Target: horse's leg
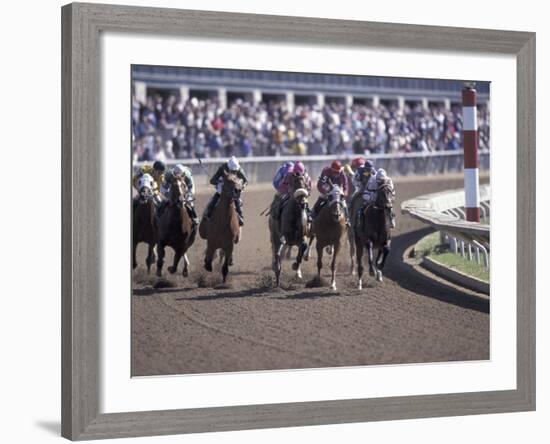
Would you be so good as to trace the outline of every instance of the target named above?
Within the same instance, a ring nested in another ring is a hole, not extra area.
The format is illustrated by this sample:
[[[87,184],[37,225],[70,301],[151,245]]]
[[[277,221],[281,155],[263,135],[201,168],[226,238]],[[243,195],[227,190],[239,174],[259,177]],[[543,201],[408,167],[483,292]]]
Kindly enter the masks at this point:
[[[209,244],[207,244],[206,253],[205,251],[204,267],[207,271],[211,272],[212,270],[212,262],[214,257],[215,251],[215,249]]]
[[[308,247],[307,241],[303,240],[298,246],[298,251],[296,259],[296,261],[293,265],[293,268],[296,272],[296,276],[298,279],[302,279],[303,275],[302,274],[301,268],[301,264],[304,254]]]
[[[223,282],[225,283],[227,278],[229,267],[229,262],[232,256],[233,250],[233,244],[231,244],[228,248],[224,250],[225,252],[225,259],[223,264],[222,269]]]
[[[375,264],[373,258],[373,245],[371,241],[367,240],[366,244],[368,257],[369,267],[369,272],[370,276],[374,276],[375,274]]]
[[[155,259],[154,254],[154,243],[149,243],[148,246],[148,255],[146,260],[147,270],[148,275],[150,272],[151,265],[153,264]]]
[[[363,274],[364,270],[363,265],[363,259],[364,247],[363,243],[359,240],[355,242],[356,250],[357,273],[358,277],[358,288],[360,291],[363,287]]]
[[[284,244],[282,244],[277,236],[272,236],[271,243],[272,241],[272,257],[273,255],[272,264],[272,268],[274,272],[276,280],[276,285],[278,288],[280,284],[281,262],[281,258],[280,254]]]
[[[285,248],[284,258],[287,260],[290,260],[291,258],[291,256],[292,246],[288,245],[286,245]]]
[[[381,252],[381,259],[378,265],[376,266],[378,267],[376,273],[377,279],[380,283],[381,282],[383,281],[383,277],[382,270],[384,268],[385,262],[389,253],[391,249],[390,242],[387,242],[379,252]]]
[[[158,253],[157,262],[157,269],[156,273],[158,277],[162,277],[162,268],[164,263],[165,251],[165,245],[160,240],[157,244],[157,255]]]
[[[189,261],[188,257],[186,253],[184,253],[183,256],[184,263],[184,267],[182,273],[183,277],[188,277],[188,273]]]
[[[303,258],[306,261],[308,261],[310,257],[311,246],[314,240],[315,236],[313,235],[311,236],[310,236],[308,245],[304,255]]]
[[[355,237],[353,232],[353,228],[348,229],[349,252],[350,250],[350,274],[353,275],[355,274],[355,255],[356,251],[355,242]]]
[[[180,260],[183,254],[183,249],[180,247],[176,248],[174,248],[175,254],[174,253],[173,265],[168,268],[168,271],[172,274],[176,272]]]
[[[378,248],[377,253],[376,259],[374,263],[375,265],[375,273],[376,279],[378,282],[382,282],[383,280],[382,276],[382,272],[380,268],[381,258],[383,254],[383,248]]]
[[[383,247],[383,253],[382,258],[380,264],[378,268],[381,270],[383,269],[387,258],[391,250],[391,242],[392,241],[388,240]]]
[[[318,241],[316,245],[317,255],[317,261],[318,277],[320,280],[321,276],[322,263],[323,253],[323,247],[321,247]]]
[[[340,245],[338,244],[334,246],[333,246],[332,250],[333,250],[331,265],[331,283],[330,287],[332,290],[336,290],[336,283],[335,279],[336,273],[336,259],[338,255],[340,249]]]

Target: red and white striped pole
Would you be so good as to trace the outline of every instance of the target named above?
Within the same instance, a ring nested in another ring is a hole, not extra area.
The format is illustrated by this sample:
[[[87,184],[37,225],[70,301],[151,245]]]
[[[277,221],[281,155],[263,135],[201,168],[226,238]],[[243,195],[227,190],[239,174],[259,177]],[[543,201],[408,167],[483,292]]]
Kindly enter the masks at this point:
[[[463,115],[463,135],[464,167],[465,199],[466,217],[468,221],[480,222],[479,172],[478,149],[478,144],[476,96],[476,90],[470,85],[465,85],[462,93]]]

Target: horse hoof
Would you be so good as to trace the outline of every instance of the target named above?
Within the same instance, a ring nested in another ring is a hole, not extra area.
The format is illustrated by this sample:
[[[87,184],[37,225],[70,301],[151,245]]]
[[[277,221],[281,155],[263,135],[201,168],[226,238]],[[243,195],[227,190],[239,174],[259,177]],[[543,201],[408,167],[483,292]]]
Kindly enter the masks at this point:
[[[379,269],[376,273],[376,280],[379,282],[383,282],[382,272]]]
[[[358,285],[358,290],[362,290],[363,286],[362,287],[362,282],[359,282]]]
[[[172,266],[168,267],[168,269],[169,273],[174,274],[176,272],[176,268]]]
[[[303,277],[301,270],[297,270],[296,275],[296,276],[298,279],[302,279]]]
[[[369,270],[369,274],[372,278],[373,276],[374,278],[375,274],[374,270]]]
[[[188,274],[188,270],[184,269],[182,273],[183,277],[188,277],[189,273]]]

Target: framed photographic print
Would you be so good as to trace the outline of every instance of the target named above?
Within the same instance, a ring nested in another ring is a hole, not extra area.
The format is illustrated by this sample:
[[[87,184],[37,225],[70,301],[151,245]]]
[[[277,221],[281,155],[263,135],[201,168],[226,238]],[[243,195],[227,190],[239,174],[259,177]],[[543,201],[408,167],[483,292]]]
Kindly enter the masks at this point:
[[[534,410],[535,404],[535,37],[533,33],[73,3],[62,8],[63,92],[63,161],[62,435],[71,439],[92,439]]]

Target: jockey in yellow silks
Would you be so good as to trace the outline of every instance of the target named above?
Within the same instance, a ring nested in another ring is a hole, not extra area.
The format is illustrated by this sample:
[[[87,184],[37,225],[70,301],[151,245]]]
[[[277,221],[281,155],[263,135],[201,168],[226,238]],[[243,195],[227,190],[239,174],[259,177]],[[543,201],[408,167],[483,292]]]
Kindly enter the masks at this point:
[[[164,173],[166,168],[163,162],[159,161],[155,161],[153,165],[149,165],[149,164],[141,166],[138,171],[134,175],[132,181],[134,187],[139,193],[140,189],[139,182],[141,178],[145,175],[149,175],[153,180],[152,186],[152,190],[156,203],[159,204],[161,200],[160,193],[161,187],[164,180]]]

